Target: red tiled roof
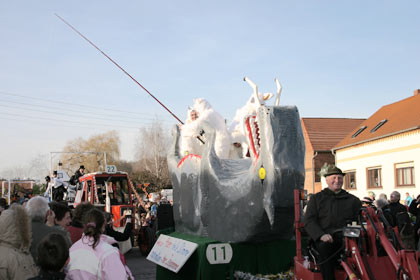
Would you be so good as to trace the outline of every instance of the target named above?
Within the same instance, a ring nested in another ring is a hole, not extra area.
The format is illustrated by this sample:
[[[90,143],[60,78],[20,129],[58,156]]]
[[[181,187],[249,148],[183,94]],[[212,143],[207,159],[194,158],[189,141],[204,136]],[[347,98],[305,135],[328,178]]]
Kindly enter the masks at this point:
[[[329,151],[346,136],[363,122],[365,119],[334,118],[333,118],[302,118],[303,129],[307,132],[310,141],[315,152],[316,151]]]
[[[420,129],[420,94],[416,94],[416,95],[382,107],[370,117],[362,123],[334,147],[334,149],[337,149],[384,137],[395,134],[414,129]],[[377,124],[385,119],[387,121],[374,132],[370,132]],[[367,127],[359,134],[357,136],[352,138],[352,135],[360,129],[363,125]]]

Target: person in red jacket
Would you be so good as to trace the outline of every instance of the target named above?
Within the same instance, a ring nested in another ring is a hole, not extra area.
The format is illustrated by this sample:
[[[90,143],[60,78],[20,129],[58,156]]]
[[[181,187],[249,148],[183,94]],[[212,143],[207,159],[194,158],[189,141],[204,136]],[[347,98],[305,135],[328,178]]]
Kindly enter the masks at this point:
[[[78,241],[82,236],[84,228],[83,227],[83,218],[86,213],[90,210],[94,208],[94,207],[91,203],[87,202],[83,202],[76,207],[73,212],[73,218],[70,226],[67,227],[67,229],[70,234],[71,239],[72,243],[74,243]]]

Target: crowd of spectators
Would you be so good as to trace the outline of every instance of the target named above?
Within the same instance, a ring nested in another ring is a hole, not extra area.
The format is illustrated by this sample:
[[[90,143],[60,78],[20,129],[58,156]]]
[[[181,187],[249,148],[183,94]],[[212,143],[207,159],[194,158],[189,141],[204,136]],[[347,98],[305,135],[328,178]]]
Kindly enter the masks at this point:
[[[112,226],[113,221],[111,216],[103,211],[99,210],[89,203],[82,203],[72,210],[64,202],[49,202],[45,197],[36,196],[21,204],[17,202],[8,207],[5,199],[0,199],[0,279],[134,279],[126,264],[124,256],[119,250],[117,241],[128,240],[132,234],[133,226],[130,216],[124,217],[126,224],[124,233],[115,231]]]
[[[408,236],[413,239],[409,247],[420,249],[419,243],[420,229],[420,195],[417,196],[411,195],[407,192],[405,195],[405,199],[403,199],[398,191],[393,191],[389,196],[389,200],[387,194],[381,193],[376,199],[376,195],[371,191],[369,191],[367,196],[360,201],[366,206],[373,206],[381,210],[389,223],[393,227],[397,226],[402,236]]]

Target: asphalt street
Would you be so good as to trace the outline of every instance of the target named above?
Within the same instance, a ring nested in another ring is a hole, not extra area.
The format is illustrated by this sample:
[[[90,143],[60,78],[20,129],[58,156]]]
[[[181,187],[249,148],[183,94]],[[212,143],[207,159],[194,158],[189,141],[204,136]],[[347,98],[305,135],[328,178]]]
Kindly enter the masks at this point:
[[[146,257],[142,256],[138,247],[133,247],[130,251],[125,254],[127,264],[136,280],[155,280],[156,278],[156,264],[147,260]]]

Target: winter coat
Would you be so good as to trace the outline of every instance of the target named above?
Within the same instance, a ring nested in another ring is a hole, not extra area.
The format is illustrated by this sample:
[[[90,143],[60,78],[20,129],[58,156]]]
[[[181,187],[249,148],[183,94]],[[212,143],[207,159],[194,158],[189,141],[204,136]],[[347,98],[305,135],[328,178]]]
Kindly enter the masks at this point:
[[[62,272],[57,272],[43,271],[41,270],[38,276],[28,279],[29,280],[64,280],[66,275]]]
[[[70,249],[70,261],[67,268],[68,269],[66,279],[70,280],[99,279],[108,280],[121,279],[134,279],[131,275],[128,267],[124,266],[120,258],[119,250],[111,245],[116,242],[114,239],[106,235],[102,234],[94,250],[92,246],[94,238],[83,235],[81,239],[74,244]]]
[[[407,213],[407,207],[398,202],[392,202],[388,204],[388,208],[390,209],[391,213],[396,224],[395,225],[398,223],[397,218],[397,214],[403,212]]]
[[[69,233],[61,227],[57,226],[49,226],[47,225],[43,222],[35,220],[33,220],[31,224],[32,230],[32,243],[30,249],[30,251],[36,263],[37,261],[37,249],[38,245],[42,239],[46,236],[51,233],[55,233],[60,234],[64,236],[68,242],[68,248],[72,245]]]
[[[346,224],[356,220],[361,206],[360,199],[344,190],[342,190],[337,194],[325,187],[325,189],[311,197],[308,204],[304,218],[304,227],[306,231],[313,240],[316,241],[324,234],[331,234],[336,230],[342,229]]]
[[[69,184],[76,185],[78,182],[79,184],[79,178],[85,175],[81,173],[80,170],[77,170],[73,176],[71,177],[69,182],[71,183]]]
[[[21,205],[16,205],[4,211],[0,217],[0,279],[27,279],[35,276],[38,274],[38,270],[29,251],[31,240],[31,229],[28,215],[25,209]]]
[[[73,225],[69,226],[68,225],[67,229],[70,234],[71,239],[72,243],[75,243],[82,237],[84,229],[83,227],[77,227]]]

